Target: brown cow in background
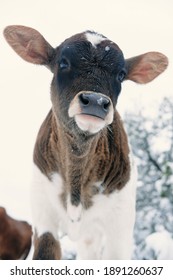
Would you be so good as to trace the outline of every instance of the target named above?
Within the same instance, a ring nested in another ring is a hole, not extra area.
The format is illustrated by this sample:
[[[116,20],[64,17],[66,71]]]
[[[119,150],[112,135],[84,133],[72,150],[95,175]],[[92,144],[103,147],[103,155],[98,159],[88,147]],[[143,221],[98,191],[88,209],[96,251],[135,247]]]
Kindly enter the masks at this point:
[[[7,214],[5,209],[2,207],[0,207],[0,259],[3,260],[12,260],[25,259],[27,256],[30,250],[31,246],[31,241],[32,231],[31,227],[27,222],[23,221],[19,221],[12,218]]]

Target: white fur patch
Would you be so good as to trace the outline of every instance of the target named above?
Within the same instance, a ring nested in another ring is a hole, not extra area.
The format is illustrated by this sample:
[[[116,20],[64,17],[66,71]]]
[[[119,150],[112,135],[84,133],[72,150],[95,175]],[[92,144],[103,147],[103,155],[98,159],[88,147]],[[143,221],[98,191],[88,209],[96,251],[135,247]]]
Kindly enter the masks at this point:
[[[80,114],[81,113],[81,109],[78,101],[77,98],[73,98],[75,99],[71,102],[68,112],[68,114],[70,118],[75,116],[76,114]]]
[[[67,200],[67,206],[68,224],[68,235],[72,241],[75,241],[79,239],[80,237],[81,220],[82,218],[82,206],[80,203],[78,206],[72,205],[70,199],[70,195]]]
[[[89,259],[93,253],[93,258],[104,259],[130,259],[132,251],[133,230],[135,219],[136,188],[137,172],[136,167],[130,153],[131,172],[130,179],[126,185],[122,190],[113,192],[110,196],[106,196],[103,194],[99,194],[93,197],[93,206],[86,211],[83,216],[81,228],[82,235],[83,241],[79,241],[80,243],[80,258],[87,258],[87,253]],[[86,252],[85,242],[90,237],[92,242],[92,245],[89,252]],[[97,249],[97,254],[94,248],[98,241],[97,234],[100,240]],[[100,247],[103,247],[100,253]],[[82,252],[82,246],[84,250]]]
[[[56,173],[52,175],[52,182],[47,179],[35,165],[34,170],[34,176],[32,192],[33,219],[33,223],[39,235],[49,231],[56,239],[58,230],[67,233],[70,239],[78,241],[78,258],[85,259],[130,259],[132,250],[133,230],[135,218],[135,204],[136,198],[135,194],[136,186],[136,169],[130,153],[131,172],[130,179],[124,188],[120,191],[116,191],[109,195],[102,194],[102,189],[98,195],[93,196],[92,200],[93,204],[89,209],[83,210],[81,205],[78,207],[72,206],[68,200],[67,202],[68,206],[66,211],[63,206],[60,198],[63,188],[63,181],[60,175]],[[96,182],[95,185],[99,185],[101,183]]]
[[[74,223],[79,222],[81,218],[82,212],[82,205],[80,204],[77,206],[71,204],[70,199],[70,197],[67,201],[67,214],[71,222]]]
[[[97,45],[101,43],[103,41],[108,39],[104,37],[100,34],[87,32],[85,34],[87,40],[92,44],[94,48],[97,48]]]
[[[103,129],[106,124],[105,121],[96,117],[82,114],[75,116],[75,120],[79,128],[84,131],[87,131],[94,134],[95,133],[99,132],[102,128]]]
[[[60,198],[63,188],[63,183],[62,179],[60,175],[56,173],[52,175],[52,181],[48,180],[48,178],[40,171],[38,167],[34,163],[33,170],[33,176],[31,194],[32,211],[33,225],[37,232],[38,236],[39,236],[46,232],[51,232],[56,239],[59,227],[66,228],[67,221],[66,214],[61,201]]]

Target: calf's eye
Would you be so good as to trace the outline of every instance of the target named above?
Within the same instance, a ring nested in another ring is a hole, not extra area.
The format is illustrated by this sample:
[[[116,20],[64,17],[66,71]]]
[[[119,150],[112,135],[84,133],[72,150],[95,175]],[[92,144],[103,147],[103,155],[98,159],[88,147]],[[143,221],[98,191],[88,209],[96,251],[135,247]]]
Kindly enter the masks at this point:
[[[126,75],[126,71],[124,70],[122,70],[118,73],[117,78],[119,82],[123,82],[123,80],[124,80]]]
[[[59,64],[59,68],[62,70],[64,70],[69,69],[70,65],[69,61],[65,58],[62,58]]]

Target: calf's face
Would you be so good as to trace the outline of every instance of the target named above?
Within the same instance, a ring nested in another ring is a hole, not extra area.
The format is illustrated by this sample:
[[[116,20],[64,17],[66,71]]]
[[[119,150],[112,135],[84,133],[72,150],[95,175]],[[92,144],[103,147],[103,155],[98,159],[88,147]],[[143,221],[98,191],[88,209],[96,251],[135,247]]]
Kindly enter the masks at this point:
[[[125,60],[122,52],[117,45],[103,36],[94,32],[88,31],[73,36],[65,41],[58,47],[54,49],[44,38],[39,32],[31,28],[22,26],[8,26],[4,31],[5,38],[14,50],[25,60],[32,63],[46,65],[53,73],[53,78],[51,86],[51,98],[53,106],[53,110],[58,121],[69,130],[76,134],[92,135],[98,132],[113,122],[115,108],[119,94],[121,90],[121,83],[126,79],[139,83],[147,83],[151,81],[166,69],[168,62],[167,58],[163,54],[156,52],[150,52]]]
[[[121,83],[126,74],[125,61],[122,53],[118,46],[102,36],[95,33],[86,32],[77,35],[67,40],[58,47],[56,51],[56,55],[53,64],[52,70],[54,74],[52,85],[51,94],[53,106],[55,113],[69,128],[79,132],[84,131],[91,134],[97,132],[103,128],[103,127],[112,123],[114,110],[121,87]],[[92,43],[95,39],[96,43]]]

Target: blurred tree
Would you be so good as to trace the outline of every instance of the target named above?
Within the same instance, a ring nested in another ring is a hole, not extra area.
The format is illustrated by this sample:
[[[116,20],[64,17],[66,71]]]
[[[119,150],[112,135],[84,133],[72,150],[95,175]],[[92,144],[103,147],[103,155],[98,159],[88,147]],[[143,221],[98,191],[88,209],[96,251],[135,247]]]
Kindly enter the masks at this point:
[[[165,229],[173,235],[173,101],[165,97],[159,109],[158,115],[154,120],[146,117],[145,116],[144,112],[137,114],[138,115],[129,113],[125,115],[126,128],[129,136],[132,148],[138,164],[138,177],[137,200],[137,215],[134,235],[135,241],[135,247],[134,258],[137,259],[146,258],[143,254],[145,245],[145,240],[147,236],[162,229]]]

